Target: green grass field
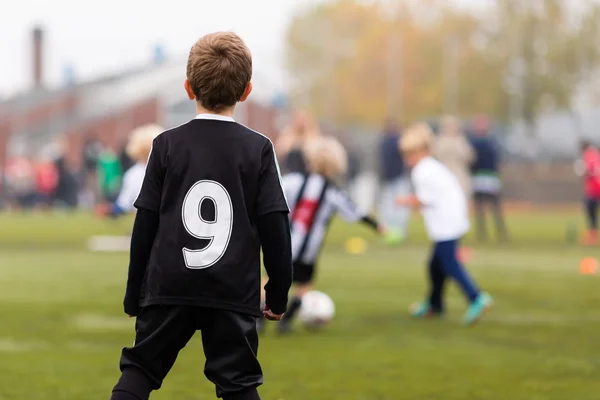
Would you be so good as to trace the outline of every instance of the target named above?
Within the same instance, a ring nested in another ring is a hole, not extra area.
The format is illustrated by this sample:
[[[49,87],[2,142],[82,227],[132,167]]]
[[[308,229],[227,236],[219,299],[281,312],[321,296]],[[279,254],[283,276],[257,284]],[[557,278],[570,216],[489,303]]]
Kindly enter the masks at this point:
[[[566,225],[580,221],[575,213],[560,212],[556,215],[523,213],[510,217],[513,244],[503,247],[476,247],[470,269],[481,285],[495,297],[496,305],[477,327],[466,328],[459,324],[465,301],[452,285],[448,298],[450,313],[444,321],[412,321],[407,314],[407,305],[423,296],[427,249],[419,217],[413,222],[413,239],[403,247],[393,249],[383,246],[364,228],[335,224],[322,258],[317,287],[331,296],[337,305],[337,316],[329,328],[314,334],[299,328],[292,337],[276,337],[272,328],[263,336],[259,353],[265,371],[265,384],[260,391],[265,400],[452,400],[585,400],[600,399],[600,276],[578,274],[578,262],[584,256],[599,256],[599,249],[584,249],[565,240]],[[93,234],[127,234],[132,221],[98,221],[83,214],[74,216],[0,216],[0,399],[107,400],[118,375],[119,350],[133,341],[133,321],[123,316],[121,304],[127,265],[127,253],[88,253],[85,241]],[[199,337],[195,337],[184,351],[161,390],[152,396],[158,400],[214,399],[214,388],[203,378],[203,357]],[[348,255],[342,246],[347,238],[358,235],[370,241],[368,251],[362,255]]]

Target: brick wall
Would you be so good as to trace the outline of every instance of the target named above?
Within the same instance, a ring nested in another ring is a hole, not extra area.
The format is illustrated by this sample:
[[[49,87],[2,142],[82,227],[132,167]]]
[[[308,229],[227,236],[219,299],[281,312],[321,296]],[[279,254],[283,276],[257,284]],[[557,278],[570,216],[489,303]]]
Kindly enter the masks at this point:
[[[112,147],[118,152],[127,139],[130,132],[138,126],[150,123],[158,123],[161,119],[161,109],[158,99],[153,98],[141,103],[139,103],[128,109],[121,110],[117,113],[109,115],[99,119],[88,121],[84,124],[66,132],[69,138],[68,161],[72,167],[77,168],[81,167],[82,148],[86,140],[96,138],[102,141],[106,145]]]
[[[58,116],[70,113],[77,107],[77,98],[75,93],[71,92],[65,92],[49,98],[48,100],[22,111],[18,111],[0,116],[0,166],[5,164],[7,147],[11,135],[19,131],[34,127]]]

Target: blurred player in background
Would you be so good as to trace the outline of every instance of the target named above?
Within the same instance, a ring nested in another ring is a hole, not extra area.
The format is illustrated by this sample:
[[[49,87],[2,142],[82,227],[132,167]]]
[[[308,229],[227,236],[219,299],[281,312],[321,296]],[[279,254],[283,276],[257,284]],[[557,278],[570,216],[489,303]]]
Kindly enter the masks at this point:
[[[388,119],[386,122],[378,150],[378,157],[380,164],[380,177],[382,184],[381,196],[379,206],[379,216],[386,228],[386,242],[391,245],[396,245],[402,243],[406,236],[411,212],[410,207],[398,207],[395,203],[395,197],[410,194],[410,182],[406,174],[404,161],[401,154],[398,152],[397,143],[401,136],[401,132],[400,128],[395,121]]]
[[[302,305],[302,296],[312,289],[316,271],[318,258],[329,226],[333,217],[338,214],[347,222],[362,222],[379,232],[384,231],[375,220],[358,210],[350,198],[337,187],[334,181],[344,175],[347,169],[347,154],[340,142],[331,136],[320,136],[307,142],[303,147],[303,154],[307,163],[308,173],[290,173],[283,178],[283,186],[291,211],[290,215],[292,246],[292,256],[294,268],[293,279],[295,286],[294,293],[287,310],[278,326],[279,333],[289,333],[293,319]],[[264,320],[260,320],[258,326],[260,331],[264,326]]]
[[[429,274],[431,289],[428,298],[423,302],[413,305],[410,312],[416,317],[441,316],[444,312],[443,294],[446,278],[451,277],[457,282],[468,300],[469,306],[464,318],[464,323],[469,325],[477,321],[492,304],[492,299],[487,293],[481,292],[456,256],[460,240],[469,230],[467,199],[457,179],[448,168],[432,157],[431,149],[434,135],[429,126],[425,124],[417,124],[406,131],[399,143],[400,149],[408,165],[412,168],[411,177],[416,195],[397,198],[398,205],[418,207],[423,215],[427,232],[433,244],[433,248],[429,265]]]
[[[123,183],[119,195],[114,203],[104,203],[97,206],[96,211],[100,216],[105,216],[109,215],[114,217],[131,212],[134,208],[134,203],[140,192],[145,174],[146,166],[151,149],[153,140],[165,130],[161,125],[151,124],[136,128],[131,134],[126,149],[128,156],[135,162],[133,166],[126,171],[123,177]]]
[[[470,168],[475,158],[475,153],[463,130],[462,123],[458,118],[451,116],[444,116],[441,121],[439,134],[433,146],[433,156],[450,170],[457,179],[467,199],[471,198],[472,189]]]
[[[299,111],[295,113],[293,121],[287,128],[283,130],[276,142],[276,151],[282,162],[282,170],[283,174],[296,172],[305,173],[307,168],[302,149],[303,145],[308,141],[321,135],[318,124],[307,112]]]
[[[588,224],[588,230],[584,238],[584,245],[594,245],[598,243],[598,208],[600,201],[600,151],[587,141],[584,141],[581,146],[582,156],[580,165],[577,169],[578,174],[584,178],[585,202],[585,207]]]
[[[114,202],[116,199],[119,193],[122,181],[122,176],[123,172],[118,158],[114,150],[109,147],[105,147],[101,153],[98,159],[97,177],[101,198],[104,202]]]
[[[490,120],[484,116],[479,116],[473,122],[473,134],[471,142],[475,152],[475,159],[471,167],[473,187],[473,198],[475,211],[476,231],[476,236],[479,241],[484,242],[488,239],[486,219],[486,211],[491,211],[496,227],[497,237],[500,242],[507,242],[509,238],[508,231],[504,219],[504,214],[502,208],[502,185],[500,173],[501,161],[501,155],[497,144],[490,135]]]

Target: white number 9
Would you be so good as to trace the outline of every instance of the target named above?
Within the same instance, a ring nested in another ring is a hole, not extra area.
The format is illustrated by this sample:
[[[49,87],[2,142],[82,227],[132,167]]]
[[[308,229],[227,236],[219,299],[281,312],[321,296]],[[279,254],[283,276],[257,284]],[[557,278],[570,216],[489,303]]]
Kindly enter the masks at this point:
[[[224,254],[228,246],[231,237],[233,222],[233,208],[230,196],[224,187],[215,181],[203,180],[194,184],[187,193],[184,200],[182,210],[182,218],[183,224],[188,233],[195,238],[209,240],[209,244],[202,249],[198,250],[183,248],[184,261],[188,269],[203,269],[213,266]],[[213,221],[207,221],[201,217],[201,206],[204,201],[213,201],[215,213]]]

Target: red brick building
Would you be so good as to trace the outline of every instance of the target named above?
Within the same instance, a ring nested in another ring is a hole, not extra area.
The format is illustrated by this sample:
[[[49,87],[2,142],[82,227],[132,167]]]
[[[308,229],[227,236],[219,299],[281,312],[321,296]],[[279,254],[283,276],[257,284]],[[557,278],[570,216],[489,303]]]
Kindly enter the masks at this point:
[[[87,139],[98,138],[106,145],[117,148],[124,143],[129,133],[137,126],[149,123],[160,123],[167,127],[176,125],[194,117],[194,104],[186,99],[182,86],[185,75],[185,62],[151,65],[68,87],[56,89],[45,89],[43,83],[43,33],[37,28],[33,36],[34,63],[33,68],[33,88],[27,92],[4,101],[0,101],[0,167],[13,154],[19,152],[34,155],[49,143],[64,135],[68,138],[68,158],[73,168],[78,168],[81,162],[82,146]],[[277,112],[265,102],[260,102],[260,96],[254,96],[255,100],[240,104],[236,117],[238,121],[271,137],[276,135],[276,122]]]

